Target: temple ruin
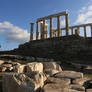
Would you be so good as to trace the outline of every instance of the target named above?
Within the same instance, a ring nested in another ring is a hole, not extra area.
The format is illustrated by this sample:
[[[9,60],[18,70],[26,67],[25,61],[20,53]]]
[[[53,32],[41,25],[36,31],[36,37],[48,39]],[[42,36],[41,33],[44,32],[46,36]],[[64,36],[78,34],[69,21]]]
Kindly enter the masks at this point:
[[[31,23],[30,37],[30,41],[32,41],[34,37],[33,38],[34,34],[35,34],[36,34],[36,40],[47,39],[47,38],[60,37],[62,36],[62,31],[65,30],[66,34],[66,36],[70,35],[69,31],[71,31],[71,35],[73,35],[74,33],[75,28],[76,30],[75,34],[76,33],[80,36],[80,30],[81,32],[80,28],[83,28],[84,33],[84,37],[87,37],[87,31],[86,31],[88,26],[89,28],[90,26],[91,34],[90,32],[92,38],[92,23],[77,25],[73,26],[69,26],[69,14],[65,11],[63,12],[62,12],[48,16],[46,16],[42,18],[37,19],[36,26],[36,33],[35,33],[34,32],[34,23]],[[61,17],[64,16],[65,16],[65,28],[61,28]],[[57,29],[54,29],[53,26],[53,18],[57,18]],[[48,19],[50,21],[49,26],[46,22]],[[50,30],[48,30],[48,25],[49,27]],[[40,30],[39,28],[40,26]]]

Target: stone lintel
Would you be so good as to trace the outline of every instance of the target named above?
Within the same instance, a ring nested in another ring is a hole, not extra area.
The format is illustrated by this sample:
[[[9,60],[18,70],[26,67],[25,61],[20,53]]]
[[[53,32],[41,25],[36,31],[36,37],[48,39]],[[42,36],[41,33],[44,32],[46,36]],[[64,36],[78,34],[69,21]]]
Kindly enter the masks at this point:
[[[44,18],[38,18],[37,21],[39,21],[39,22],[45,19],[45,20],[55,17],[59,16],[63,16],[67,14],[67,12],[65,11],[63,12],[62,12],[55,14],[43,17]]]

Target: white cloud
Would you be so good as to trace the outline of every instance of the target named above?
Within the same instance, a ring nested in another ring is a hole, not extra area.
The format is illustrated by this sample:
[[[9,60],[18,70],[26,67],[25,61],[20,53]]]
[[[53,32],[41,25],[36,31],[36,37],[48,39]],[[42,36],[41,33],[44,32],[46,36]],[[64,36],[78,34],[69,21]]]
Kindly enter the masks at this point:
[[[81,24],[82,23],[83,24],[88,23],[92,23],[92,5],[90,5],[92,4],[88,5],[84,7],[81,8],[78,13],[77,19],[74,24]]]
[[[88,8],[88,10],[92,10],[92,6],[91,4]]]
[[[12,42],[23,43],[27,41],[29,41],[30,33],[29,35],[28,31],[21,28],[17,26],[15,26],[9,22],[7,21],[3,22],[1,22],[0,25],[0,34],[4,36],[7,42]]]

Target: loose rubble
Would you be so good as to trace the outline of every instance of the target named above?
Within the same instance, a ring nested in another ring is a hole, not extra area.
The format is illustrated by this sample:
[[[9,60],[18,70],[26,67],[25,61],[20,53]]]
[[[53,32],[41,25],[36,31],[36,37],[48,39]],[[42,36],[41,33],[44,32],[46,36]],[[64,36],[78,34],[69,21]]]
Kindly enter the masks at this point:
[[[32,62],[24,64],[21,64],[17,62],[8,61],[0,60],[0,73],[1,71],[0,78],[0,88],[1,86],[0,92],[92,92],[92,79],[86,78],[83,75],[83,73],[74,71],[68,71],[62,70],[62,66],[61,66],[55,62]]]

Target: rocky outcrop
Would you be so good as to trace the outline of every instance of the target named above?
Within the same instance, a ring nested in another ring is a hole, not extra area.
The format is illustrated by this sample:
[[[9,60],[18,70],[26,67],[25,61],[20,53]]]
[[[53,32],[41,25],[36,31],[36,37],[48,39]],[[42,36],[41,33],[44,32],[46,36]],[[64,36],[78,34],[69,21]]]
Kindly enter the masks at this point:
[[[19,48],[15,49],[15,50],[0,52],[0,54],[11,54],[15,55],[15,54],[17,55],[32,56],[33,58],[29,59],[31,58],[26,58],[29,60],[35,61],[34,60],[34,57],[37,57],[37,58],[40,62],[44,60],[42,58],[46,57],[47,58],[52,58],[56,60],[63,61],[61,60],[65,61],[70,62],[70,61],[74,63],[75,62],[85,64],[83,63],[88,64],[92,64],[92,62],[89,61],[92,61],[92,57],[91,59],[92,53],[92,39],[91,37],[87,38],[81,37],[74,35],[70,36],[72,35],[69,36],[57,37],[51,39],[39,40],[35,40],[30,42],[32,43],[28,42],[20,45]],[[47,60],[46,58],[45,62]],[[22,57],[17,57],[20,58]]]
[[[92,88],[92,79],[86,78],[83,76],[83,73],[74,71],[68,71],[62,70],[61,66],[55,62],[32,62],[24,64],[20,63],[22,64],[16,62],[4,61],[4,63],[2,63],[0,67],[6,68],[6,69],[1,75],[2,79],[1,77],[0,83],[2,88],[2,92],[90,92],[90,91]],[[9,68],[13,68],[12,71],[5,71]]]

